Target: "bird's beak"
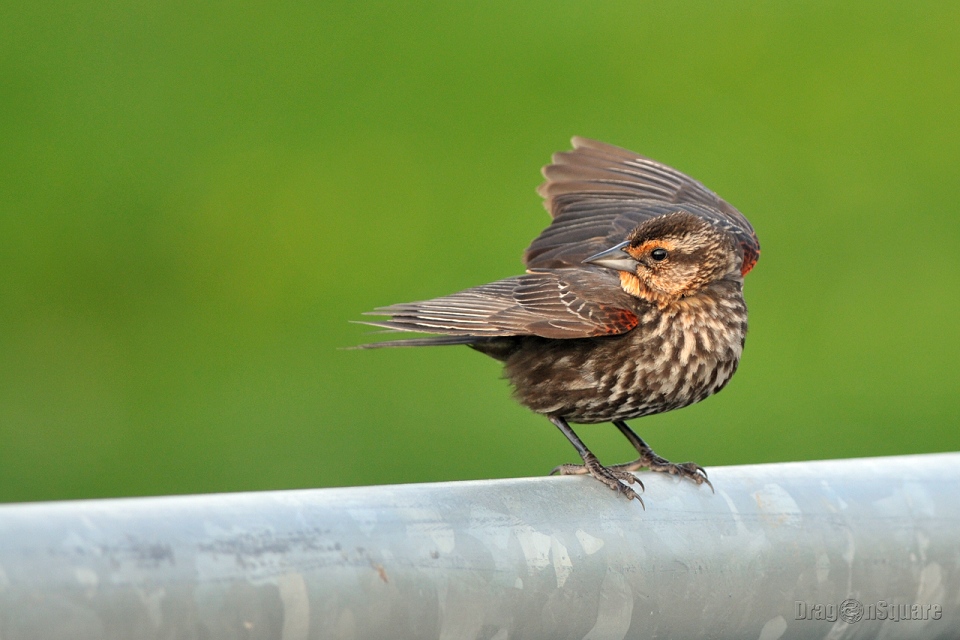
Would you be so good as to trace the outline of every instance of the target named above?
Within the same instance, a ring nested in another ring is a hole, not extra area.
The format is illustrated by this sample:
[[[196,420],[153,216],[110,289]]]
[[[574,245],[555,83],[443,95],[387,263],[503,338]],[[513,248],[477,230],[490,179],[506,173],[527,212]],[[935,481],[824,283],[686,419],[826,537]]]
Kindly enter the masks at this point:
[[[615,270],[634,273],[639,263],[631,256],[622,249],[630,245],[628,240],[606,250],[589,257],[582,261],[585,264],[592,264]]]

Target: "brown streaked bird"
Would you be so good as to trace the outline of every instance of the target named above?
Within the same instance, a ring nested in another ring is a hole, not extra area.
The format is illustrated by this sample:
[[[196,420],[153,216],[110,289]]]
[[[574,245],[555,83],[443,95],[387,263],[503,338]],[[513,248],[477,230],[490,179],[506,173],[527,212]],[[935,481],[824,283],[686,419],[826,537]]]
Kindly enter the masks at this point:
[[[746,217],[699,182],[667,166],[624,149],[575,136],[572,151],[557,153],[543,171],[546,181],[538,190],[553,221],[525,250],[526,273],[435,299],[378,308],[369,314],[389,317],[369,324],[395,331],[440,334],[436,336],[366,344],[363,348],[406,346],[465,345],[501,361],[519,402],[552,421],[579,453],[584,464],[561,464],[552,473],[590,475],[630,499],[642,500],[629,484],[643,485],[631,472],[646,468],[709,484],[705,470],[695,463],[672,463],[658,456],[624,421],[676,409],[698,402],[722,389],[737,369],[747,329],[747,310],[742,293],[743,279],[759,258],[759,241]],[[640,455],[634,462],[604,467],[568,423],[614,423]]]

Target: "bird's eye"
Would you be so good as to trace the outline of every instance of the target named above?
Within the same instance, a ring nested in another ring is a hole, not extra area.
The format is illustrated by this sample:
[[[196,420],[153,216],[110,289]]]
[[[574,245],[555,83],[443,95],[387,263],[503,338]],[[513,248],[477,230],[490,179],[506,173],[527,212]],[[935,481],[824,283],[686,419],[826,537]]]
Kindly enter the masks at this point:
[[[653,260],[658,261],[662,261],[667,258],[668,254],[667,250],[662,248],[658,248],[651,251],[650,255]]]

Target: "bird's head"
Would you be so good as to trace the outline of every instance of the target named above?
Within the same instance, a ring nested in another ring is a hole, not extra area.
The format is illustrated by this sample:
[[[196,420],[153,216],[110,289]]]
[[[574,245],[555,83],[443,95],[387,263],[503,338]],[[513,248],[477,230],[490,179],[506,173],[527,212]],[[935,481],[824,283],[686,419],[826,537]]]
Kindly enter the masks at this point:
[[[588,258],[583,262],[619,271],[621,286],[627,293],[662,306],[695,294],[708,284],[726,277],[739,278],[743,256],[742,250],[734,237],[694,214],[681,210],[644,221],[631,232],[625,241]]]

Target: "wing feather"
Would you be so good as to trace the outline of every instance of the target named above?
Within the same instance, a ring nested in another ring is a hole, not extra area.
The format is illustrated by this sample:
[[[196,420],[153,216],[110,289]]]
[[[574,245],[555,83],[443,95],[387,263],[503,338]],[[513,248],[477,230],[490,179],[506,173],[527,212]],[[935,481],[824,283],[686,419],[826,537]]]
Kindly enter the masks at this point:
[[[554,221],[530,244],[523,257],[529,269],[553,269],[579,266],[583,259],[625,239],[627,234],[644,220],[681,209],[702,217],[736,236],[744,249],[743,274],[747,273],[759,258],[759,243],[751,225],[741,213],[698,181],[668,166],[622,148],[575,136],[572,151],[559,152],[552,157],[553,163],[542,170],[547,181],[538,189]]]
[[[498,281],[439,298],[418,302],[397,304],[377,309],[367,315],[388,316],[384,319],[365,323],[396,331],[435,333],[452,336],[475,336],[479,337],[529,335],[551,338],[575,338],[619,334],[630,330],[638,324],[632,299],[620,288],[616,277],[599,269],[581,268],[539,271]]]
[[[626,239],[629,233],[643,221],[679,210],[688,211],[735,235],[744,251],[742,271],[745,275],[759,259],[759,243],[749,222],[742,214],[701,183],[668,166],[622,148],[576,136],[571,151],[556,153],[543,173],[547,181],[538,189],[552,218],[551,224],[530,244],[523,257],[529,272],[436,299],[382,307],[368,314],[387,318],[365,323],[395,332],[435,333],[440,336],[374,343],[363,347],[475,344],[501,336],[533,335],[548,338],[580,338],[627,333],[638,324],[637,301],[622,290],[614,272],[581,264],[584,259]]]

